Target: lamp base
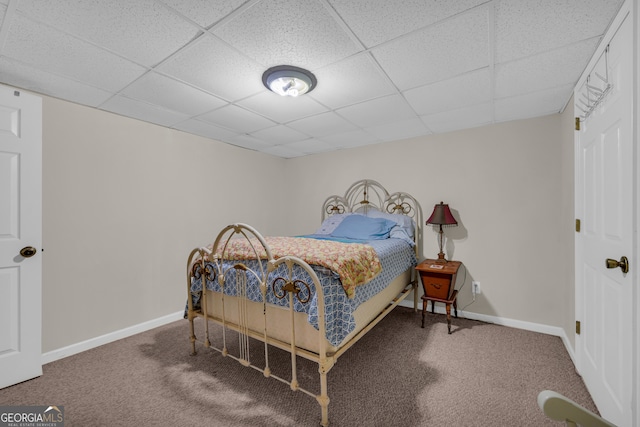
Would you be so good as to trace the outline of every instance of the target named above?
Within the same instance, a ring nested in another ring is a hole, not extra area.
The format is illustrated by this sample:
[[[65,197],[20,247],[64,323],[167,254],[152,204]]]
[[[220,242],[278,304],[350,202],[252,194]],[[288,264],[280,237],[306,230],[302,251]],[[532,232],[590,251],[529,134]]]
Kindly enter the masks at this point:
[[[434,261],[438,264],[445,264],[448,262],[445,258],[445,254],[442,252],[441,251],[438,255],[438,259]]]

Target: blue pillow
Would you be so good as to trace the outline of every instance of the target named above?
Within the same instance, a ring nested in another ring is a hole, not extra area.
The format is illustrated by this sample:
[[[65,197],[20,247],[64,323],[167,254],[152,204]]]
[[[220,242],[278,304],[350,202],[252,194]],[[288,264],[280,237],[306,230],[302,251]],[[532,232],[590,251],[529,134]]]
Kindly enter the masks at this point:
[[[390,238],[396,238],[404,240],[412,246],[415,246],[414,237],[414,232],[415,228],[413,219],[411,217],[401,214],[390,214],[373,209],[368,212],[367,216],[371,218],[382,218],[390,220],[396,223],[396,225],[390,232]]]
[[[411,240],[414,236],[414,222],[412,218],[406,215],[400,214],[392,214],[383,212],[376,210],[370,210],[366,215],[372,218],[384,218],[392,221],[398,224],[399,228],[403,229]]]
[[[372,218],[361,215],[354,215],[344,218],[343,220],[331,234],[331,236],[343,238],[363,240],[379,240],[389,238],[390,231],[396,224],[395,222],[381,218]]]
[[[323,221],[320,227],[316,230],[314,234],[321,235],[330,235],[347,216],[356,215],[352,213],[345,213],[343,214],[337,214],[331,215]]]

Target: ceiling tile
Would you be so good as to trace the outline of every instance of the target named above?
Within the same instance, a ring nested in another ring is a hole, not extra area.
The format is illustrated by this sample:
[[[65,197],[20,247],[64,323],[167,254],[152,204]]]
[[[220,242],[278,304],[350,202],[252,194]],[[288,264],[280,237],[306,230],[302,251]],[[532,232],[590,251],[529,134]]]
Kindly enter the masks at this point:
[[[321,138],[321,140],[328,143],[328,144],[338,148],[349,148],[382,142],[380,139],[360,129],[357,130],[331,135]]]
[[[356,126],[348,122],[334,112],[327,112],[295,121],[288,124],[288,126],[312,137],[321,137],[337,133],[355,130]]]
[[[498,98],[531,92],[576,82],[585,68],[590,57],[589,52],[593,52],[598,44],[598,39],[591,39],[562,48],[503,64],[496,65],[496,94]]]
[[[531,55],[574,43],[580,40],[601,36],[606,28],[612,17],[619,9],[624,0],[565,0],[561,1],[553,0],[502,0],[496,2],[496,62],[503,62]]]
[[[480,7],[428,28],[385,44],[372,50],[373,55],[380,63],[397,87],[401,90],[405,90],[441,80],[476,69],[487,67],[489,63],[489,51],[488,8]]]
[[[0,1],[0,83],[5,84],[207,137],[215,140],[284,157],[296,156],[318,150],[347,148],[510,120],[556,113],[566,105],[581,72],[624,0],[402,0],[218,0],[146,0],[132,1],[76,0],[53,1],[27,0]],[[310,94],[295,99],[277,97],[262,85],[262,74],[267,67],[289,63],[309,69],[318,79],[318,85]]]
[[[426,135],[430,133],[420,118],[416,117],[411,119],[385,124],[367,127],[364,130],[383,141],[388,141],[404,139],[422,135]]]
[[[528,118],[556,113],[560,112],[564,107],[568,101],[573,88],[573,83],[565,86],[497,100],[495,102],[495,118],[496,122]]]
[[[241,101],[237,102],[237,105],[244,107],[273,120],[280,123],[285,123],[289,121],[296,120],[310,115],[322,113],[328,110],[308,96],[292,97],[278,95],[263,87],[264,90],[258,94]]]
[[[393,95],[365,102],[337,110],[337,113],[351,122],[361,127],[371,126],[414,118],[417,117],[415,113],[409,106],[403,97],[399,95]]]
[[[238,133],[229,130],[218,126],[195,119],[191,119],[175,124],[173,128],[219,141],[227,140],[238,136]]]
[[[320,69],[314,72],[318,82],[317,87],[308,95],[333,109],[356,103],[370,99],[395,93],[395,89],[389,80],[374,62],[369,53],[354,55],[354,56]]]
[[[57,1],[19,0],[18,9],[40,21],[73,35],[102,46],[127,58],[147,66],[156,64],[186,44],[199,32],[198,28],[187,22],[160,4],[152,0],[142,0],[119,2],[114,2],[99,0],[73,0]]]
[[[192,20],[202,27],[207,28],[220,20],[247,1],[245,0],[217,0],[213,2],[209,0],[162,0],[162,2],[186,17]]]
[[[273,146],[263,150],[262,151],[268,154],[280,157],[287,158],[293,158],[303,156],[306,154],[301,151],[297,150],[293,148],[281,145],[277,146]]]
[[[229,139],[228,142],[234,145],[245,148],[258,151],[263,151],[273,146],[274,145],[263,141],[249,135],[243,134]]]
[[[234,105],[229,105],[204,114],[198,118],[203,121],[209,122],[240,133],[249,133],[277,125],[275,123],[254,113]]]
[[[311,154],[331,151],[336,148],[327,143],[321,140],[312,138],[301,141],[291,143],[287,144],[283,144],[283,147],[288,148],[306,154]]]
[[[120,90],[131,81],[144,73],[145,69],[133,63],[111,53],[46,26],[16,15],[12,23],[3,51],[3,55],[17,60],[33,67],[73,79],[105,90],[114,91]]]
[[[266,142],[276,144],[284,144],[307,139],[309,137],[295,130],[283,125],[280,125],[254,132],[251,135]]]
[[[100,108],[109,111],[122,115],[157,124],[168,127],[172,126],[187,119],[186,115],[172,111],[167,110],[156,106],[121,96],[115,96],[100,106]]]
[[[66,78],[62,77],[21,64],[5,57],[0,57],[0,68],[2,71],[2,78],[3,82],[11,85],[17,87],[84,105],[96,107],[104,102],[112,96],[112,93]]]
[[[428,0],[411,0],[403,1],[401,5],[393,1],[385,0],[328,0],[331,4],[358,37],[367,47],[371,47],[418,29],[455,15],[465,10],[486,2],[486,0],[462,0],[450,1]]]
[[[185,84],[164,76],[151,72],[149,72],[133,83],[122,92],[129,97],[155,104],[175,111],[179,111],[191,115],[198,115],[226,105],[225,101],[208,94]]]
[[[434,133],[442,133],[452,131],[459,129],[465,129],[493,123],[493,108],[491,104],[482,104],[480,105],[470,106],[455,110],[452,110],[421,117],[423,121]]]
[[[221,27],[214,30],[215,34],[267,68],[278,65],[294,65],[311,70],[332,63],[357,52],[357,48],[348,35],[332,17],[320,1],[278,0],[260,1]]]
[[[160,71],[229,101],[235,101],[264,90],[261,78],[263,72],[263,68],[221,41],[211,36],[205,35],[188,47],[172,57],[165,63],[158,67]]]
[[[414,110],[420,115],[428,115],[459,108],[466,106],[489,102],[491,98],[491,76],[488,68],[479,70],[468,73],[446,80],[409,90],[404,93],[405,97]]]

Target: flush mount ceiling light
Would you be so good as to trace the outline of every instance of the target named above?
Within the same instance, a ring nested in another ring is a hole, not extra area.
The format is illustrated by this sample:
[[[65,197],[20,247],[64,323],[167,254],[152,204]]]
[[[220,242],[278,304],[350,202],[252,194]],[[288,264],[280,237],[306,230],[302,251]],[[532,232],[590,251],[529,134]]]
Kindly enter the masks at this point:
[[[314,75],[310,72],[301,68],[293,66],[284,65],[270,68],[263,73],[262,80],[264,85],[273,92],[282,96],[290,96],[295,97],[309,92],[315,88],[317,81]]]

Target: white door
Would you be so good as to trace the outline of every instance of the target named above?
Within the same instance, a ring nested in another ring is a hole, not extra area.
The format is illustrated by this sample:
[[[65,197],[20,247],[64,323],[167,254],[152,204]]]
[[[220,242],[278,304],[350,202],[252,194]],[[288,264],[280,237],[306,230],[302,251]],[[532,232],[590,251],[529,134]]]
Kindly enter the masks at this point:
[[[42,263],[40,250],[42,237],[42,115],[41,98],[0,85],[0,388],[33,378],[42,374],[41,353],[41,297]]]
[[[627,274],[611,260],[608,266],[607,258],[619,262],[624,256],[630,261],[635,260],[633,221],[634,210],[633,139],[633,58],[632,19],[628,14],[609,42],[608,52],[604,51],[589,74],[589,80],[578,86],[574,96],[576,117],[581,115],[589,102],[586,97],[597,98],[599,90],[606,89],[606,79],[613,87],[603,100],[581,124],[581,130],[576,133],[576,218],[581,219],[581,230],[576,233],[576,319],[581,322],[581,332],[576,337],[576,359],[577,367],[602,416],[620,427],[632,426],[634,417],[632,404],[633,390],[632,374],[635,369],[632,363],[634,343],[633,308],[633,283],[640,266],[631,264]],[[587,94],[587,84],[599,89]]]

